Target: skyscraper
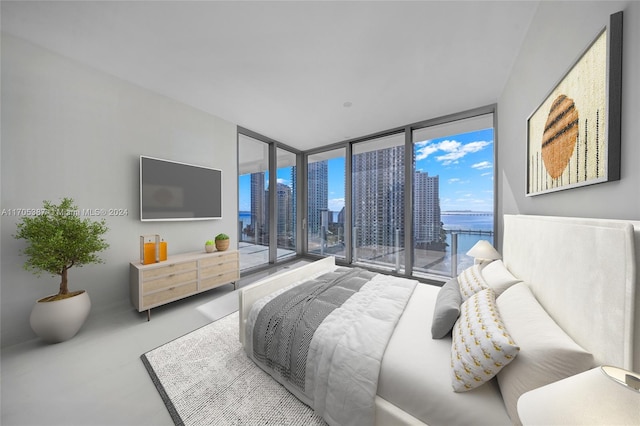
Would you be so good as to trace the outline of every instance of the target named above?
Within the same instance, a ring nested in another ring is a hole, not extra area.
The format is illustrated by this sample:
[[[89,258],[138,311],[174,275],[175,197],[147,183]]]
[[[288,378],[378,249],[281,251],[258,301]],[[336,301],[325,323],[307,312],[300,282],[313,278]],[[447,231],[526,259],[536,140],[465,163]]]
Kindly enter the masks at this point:
[[[318,235],[321,229],[322,221],[322,211],[328,210],[328,167],[327,160],[313,162],[308,164],[308,215],[308,231],[309,235]]]
[[[297,166],[292,166],[291,169],[290,179],[291,183],[292,198],[293,200],[292,205],[292,209],[291,218],[292,218],[294,233],[296,229],[297,213]]]
[[[427,172],[416,171],[414,174],[414,206],[413,210],[414,230],[414,242],[419,246],[436,242],[440,242],[442,226],[441,225],[441,214],[439,198],[439,176],[429,176]]]
[[[405,164],[404,145],[384,149],[356,154],[353,158],[353,204],[356,248],[371,248],[371,255],[379,256],[393,253],[399,248],[404,247],[404,168]],[[414,175],[414,204],[413,208],[414,238],[418,246],[424,246],[436,242],[441,242],[441,216],[439,196],[439,176],[430,176],[425,172],[416,171]]]
[[[279,240],[289,238],[293,236],[295,223],[293,219],[293,204],[292,189],[288,186],[282,183],[277,183],[277,231]]]
[[[265,190],[265,173],[263,172],[251,174],[251,222],[254,232],[255,244],[262,244],[268,241],[268,212],[267,193]]]
[[[393,253],[396,245],[403,246],[404,212],[404,146],[396,146],[389,148],[356,154],[353,157],[353,205],[354,225],[356,229],[355,242],[356,247],[374,247],[378,255]]]

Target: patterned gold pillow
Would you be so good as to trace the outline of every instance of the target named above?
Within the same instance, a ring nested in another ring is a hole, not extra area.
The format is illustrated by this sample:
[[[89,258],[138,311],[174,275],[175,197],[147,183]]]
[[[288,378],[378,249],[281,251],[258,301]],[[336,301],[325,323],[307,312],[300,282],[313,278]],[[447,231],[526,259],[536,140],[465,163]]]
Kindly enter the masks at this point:
[[[457,392],[464,392],[475,388],[490,380],[505,366],[513,360],[518,353],[519,348],[511,338],[503,323],[496,305],[495,292],[489,288],[475,294],[462,304],[460,316],[453,329],[451,359],[451,369],[453,390]]]
[[[480,265],[476,264],[466,269],[459,274],[458,280],[463,301],[465,301],[473,295],[489,287],[481,272]]]

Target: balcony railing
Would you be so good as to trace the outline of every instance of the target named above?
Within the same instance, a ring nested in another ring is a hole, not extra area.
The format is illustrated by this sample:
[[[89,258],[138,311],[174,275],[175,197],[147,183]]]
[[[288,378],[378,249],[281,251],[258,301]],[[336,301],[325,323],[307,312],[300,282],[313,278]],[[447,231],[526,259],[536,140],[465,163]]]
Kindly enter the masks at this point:
[[[478,240],[484,239],[493,244],[494,232],[487,230],[465,229],[445,229],[446,241],[439,245],[414,244],[414,256],[413,273],[417,276],[426,276],[455,277],[463,270],[473,264],[474,259],[465,254]],[[354,263],[369,265],[401,274],[405,266],[405,252],[402,234],[396,229],[393,233],[393,241],[391,245],[374,244],[370,245],[359,245],[353,244],[353,257]],[[345,251],[344,230],[340,228],[331,231],[319,232],[315,235],[309,235],[308,249],[310,253],[326,256],[344,257]],[[241,263],[248,265],[253,265],[267,262],[266,251],[266,245],[252,236],[246,235],[240,232],[242,252],[247,261]],[[288,247],[278,245],[278,257],[286,257],[296,252]],[[358,233],[358,229],[354,227],[352,235],[355,243]]]

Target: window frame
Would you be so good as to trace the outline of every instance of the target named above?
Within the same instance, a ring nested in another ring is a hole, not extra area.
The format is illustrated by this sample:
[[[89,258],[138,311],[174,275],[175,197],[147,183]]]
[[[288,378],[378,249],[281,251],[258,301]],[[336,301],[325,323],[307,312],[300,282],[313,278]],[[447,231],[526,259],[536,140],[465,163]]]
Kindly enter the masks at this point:
[[[302,151],[291,147],[253,131],[240,126],[237,126],[237,160],[238,170],[240,170],[240,139],[241,135],[248,137],[267,144],[269,160],[268,168],[269,178],[269,196],[268,200],[269,208],[269,248],[268,263],[260,265],[256,267],[242,270],[241,273],[249,271],[253,272],[268,268],[279,263],[284,263],[292,259],[288,257],[279,261],[277,257],[277,219],[278,221],[277,212],[278,205],[277,198],[277,190],[270,190],[277,188],[277,150],[280,149],[287,151],[296,155],[296,179],[299,183],[301,177],[300,173],[302,157]],[[300,209],[296,208],[296,256],[300,256],[304,254],[301,249],[300,228],[301,224],[300,213]],[[299,201],[302,189],[296,184],[296,197]]]
[[[413,132],[422,128],[440,125],[478,116],[492,114],[494,131],[493,148],[494,177],[493,182],[493,213],[494,242],[499,242],[498,213],[498,176],[495,171],[498,170],[498,137],[497,104],[490,104],[485,106],[421,121],[398,127],[304,151],[292,148],[247,129],[238,126],[238,133],[269,143],[270,155],[270,187],[277,182],[276,148],[282,148],[297,155],[296,220],[296,255],[319,260],[323,256],[316,253],[309,253],[307,249],[308,239],[307,232],[308,186],[307,188],[308,156],[339,149],[345,149],[345,257],[336,261],[348,265],[353,265],[353,237],[352,233],[353,221],[353,208],[352,204],[353,188],[352,163],[354,147],[358,144],[404,132],[405,160],[404,228],[405,259],[403,272],[390,274],[413,278],[414,249],[413,244],[414,235],[413,222],[413,191],[414,153]],[[277,263],[276,248],[271,242],[277,240],[277,235],[271,235],[276,231],[276,191],[270,191],[269,198],[270,209],[270,265]],[[443,277],[429,276],[421,279],[428,282],[441,283]]]

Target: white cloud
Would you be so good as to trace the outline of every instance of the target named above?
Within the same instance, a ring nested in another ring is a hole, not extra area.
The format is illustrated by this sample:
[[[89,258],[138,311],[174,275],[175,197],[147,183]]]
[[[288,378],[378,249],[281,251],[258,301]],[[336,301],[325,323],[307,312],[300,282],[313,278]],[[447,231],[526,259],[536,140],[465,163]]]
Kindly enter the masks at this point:
[[[459,178],[452,178],[447,181],[448,184],[460,184],[460,185],[472,183],[468,180],[463,180]]]
[[[454,163],[468,154],[480,151],[492,143],[489,141],[476,141],[464,144],[454,140],[444,140],[438,143],[432,143],[428,142],[417,144],[418,147],[416,155],[416,162],[427,158],[428,156],[437,152],[444,152],[444,154],[436,157],[436,160],[443,163],[443,165],[448,165]]]
[[[464,149],[468,152],[477,152],[483,149],[487,146],[491,144],[491,142],[489,141],[477,141],[464,145]]]
[[[443,164],[444,165],[457,164],[459,159],[465,156],[467,154],[460,152],[454,152],[443,155],[436,157],[436,160],[442,162]]]
[[[343,198],[335,198],[333,199],[329,199],[328,202],[328,209],[332,211],[336,211],[338,212],[344,207],[345,203],[345,199]]]
[[[447,152],[454,152],[458,151],[461,145],[461,143],[454,140],[443,140],[445,141],[441,141],[438,145],[440,150]]]
[[[492,168],[492,164],[490,162],[486,161],[482,161],[482,162],[474,164],[470,167],[472,168],[480,170],[485,169]]]
[[[419,161],[425,159],[431,154],[438,151],[439,148],[435,145],[429,145],[418,149],[416,155],[416,161]]]

